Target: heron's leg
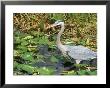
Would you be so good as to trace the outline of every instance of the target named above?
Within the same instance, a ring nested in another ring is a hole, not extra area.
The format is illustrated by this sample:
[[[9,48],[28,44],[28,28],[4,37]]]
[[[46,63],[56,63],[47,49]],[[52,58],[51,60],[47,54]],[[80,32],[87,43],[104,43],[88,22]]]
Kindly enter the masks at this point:
[[[81,60],[75,60],[77,65],[78,64],[79,64]]]

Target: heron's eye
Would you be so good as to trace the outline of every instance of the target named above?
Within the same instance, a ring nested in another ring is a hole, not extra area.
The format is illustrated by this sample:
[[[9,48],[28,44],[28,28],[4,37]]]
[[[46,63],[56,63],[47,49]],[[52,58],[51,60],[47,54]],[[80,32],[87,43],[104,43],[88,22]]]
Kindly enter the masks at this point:
[[[55,29],[60,29],[61,27],[61,25],[57,25],[56,24]]]
[[[55,23],[58,24],[58,23],[59,22]]]

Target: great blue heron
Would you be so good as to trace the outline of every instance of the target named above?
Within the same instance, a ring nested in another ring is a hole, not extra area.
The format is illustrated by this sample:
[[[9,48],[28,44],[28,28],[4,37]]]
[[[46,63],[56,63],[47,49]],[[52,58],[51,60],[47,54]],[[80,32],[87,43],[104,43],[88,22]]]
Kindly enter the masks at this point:
[[[54,27],[60,25],[61,27],[61,29],[57,36],[57,41],[56,42],[57,46],[60,50],[64,56],[69,56],[75,60],[77,65],[78,63],[79,65],[80,61],[84,60],[88,60],[93,59],[97,57],[97,53],[93,51],[88,48],[81,45],[76,45],[78,46],[72,45],[74,46],[68,45],[63,45],[60,40],[60,38],[65,28],[64,26],[64,22],[60,20],[56,21],[52,26]]]

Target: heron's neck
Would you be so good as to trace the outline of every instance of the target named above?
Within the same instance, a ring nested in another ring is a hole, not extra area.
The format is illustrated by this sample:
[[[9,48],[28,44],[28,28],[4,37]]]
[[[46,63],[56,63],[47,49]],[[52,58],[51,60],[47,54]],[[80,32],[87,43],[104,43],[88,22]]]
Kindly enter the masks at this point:
[[[62,45],[61,40],[60,42],[60,38],[64,30],[64,25],[61,25],[61,29],[57,36],[57,42],[56,40],[57,45]]]

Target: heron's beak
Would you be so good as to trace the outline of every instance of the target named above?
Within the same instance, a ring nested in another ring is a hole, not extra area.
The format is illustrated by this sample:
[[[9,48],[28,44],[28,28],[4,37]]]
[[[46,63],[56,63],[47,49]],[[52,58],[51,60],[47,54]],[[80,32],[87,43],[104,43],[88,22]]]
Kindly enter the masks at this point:
[[[50,25],[46,28],[48,29],[49,28],[53,28],[57,26],[56,24],[51,24],[53,25]]]
[[[52,23],[51,27],[55,27],[57,25],[53,24]]]
[[[52,28],[56,26],[57,25],[53,24],[48,27],[51,28]]]
[[[56,26],[52,24],[52,25],[47,26],[46,29],[54,28]]]

